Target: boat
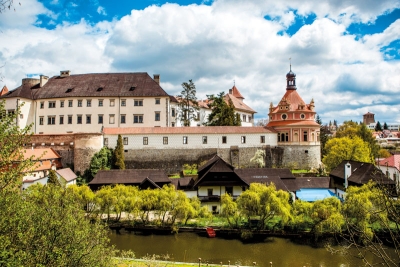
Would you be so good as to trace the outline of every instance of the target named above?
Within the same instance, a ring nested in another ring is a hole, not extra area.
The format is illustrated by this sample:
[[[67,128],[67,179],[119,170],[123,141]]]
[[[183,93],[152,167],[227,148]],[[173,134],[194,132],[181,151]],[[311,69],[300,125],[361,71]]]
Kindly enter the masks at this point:
[[[216,236],[216,234],[215,230],[211,227],[207,227],[206,230],[208,237],[212,238]]]

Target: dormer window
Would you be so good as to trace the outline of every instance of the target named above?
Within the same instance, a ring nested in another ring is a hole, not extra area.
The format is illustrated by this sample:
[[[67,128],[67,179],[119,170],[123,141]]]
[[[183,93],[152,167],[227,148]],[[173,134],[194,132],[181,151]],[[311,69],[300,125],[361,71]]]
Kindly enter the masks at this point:
[[[69,93],[73,91],[73,88],[68,88],[65,93]]]
[[[281,117],[284,121],[285,120],[287,119],[287,114],[282,114]]]
[[[103,90],[103,87],[100,87],[96,90],[99,92]]]
[[[137,88],[135,86],[131,86],[129,90],[129,91],[133,91]]]

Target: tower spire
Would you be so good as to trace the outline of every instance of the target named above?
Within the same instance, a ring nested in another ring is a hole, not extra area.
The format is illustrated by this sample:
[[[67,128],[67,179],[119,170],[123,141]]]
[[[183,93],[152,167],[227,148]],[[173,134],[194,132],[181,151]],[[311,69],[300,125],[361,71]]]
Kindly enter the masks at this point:
[[[291,70],[291,57],[289,58],[290,64],[290,72]]]

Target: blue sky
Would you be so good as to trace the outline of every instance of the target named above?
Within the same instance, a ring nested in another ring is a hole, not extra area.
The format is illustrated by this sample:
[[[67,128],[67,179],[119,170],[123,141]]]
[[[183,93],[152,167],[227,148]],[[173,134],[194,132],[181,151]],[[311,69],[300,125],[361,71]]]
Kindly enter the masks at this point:
[[[15,11],[7,11],[0,14],[0,58],[1,87],[6,84],[9,89],[16,88],[24,77],[40,74],[51,76],[58,75],[60,70],[70,69],[72,74],[102,72],[147,72],[151,75],[160,73],[162,87],[170,94],[180,94],[182,82],[192,79],[196,83],[198,99],[227,90],[235,83],[244,97],[247,104],[257,111],[256,118],[267,118],[269,103],[277,104],[285,92],[285,76],[289,69],[289,58],[292,58],[292,69],[297,75],[297,90],[307,104],[314,98],[317,111],[324,123],[335,120],[341,122],[345,120],[361,121],[365,112],[373,112],[379,122],[400,123],[400,2],[396,0],[357,0],[339,1],[291,0],[281,1],[267,0],[161,1],[156,0],[136,1],[112,1],[98,0],[76,1],[51,0],[47,1],[21,0]]]

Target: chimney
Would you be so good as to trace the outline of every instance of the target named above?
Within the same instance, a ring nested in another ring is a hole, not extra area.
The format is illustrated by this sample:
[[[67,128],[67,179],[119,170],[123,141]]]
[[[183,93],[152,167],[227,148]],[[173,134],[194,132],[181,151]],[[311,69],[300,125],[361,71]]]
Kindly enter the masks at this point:
[[[156,84],[160,84],[160,74],[155,74],[153,75],[154,77],[154,81],[158,83]]]
[[[348,179],[351,175],[351,164],[348,162],[349,163],[345,164],[344,177],[345,175],[345,181],[344,186],[346,190],[348,186]]]
[[[22,85],[28,85],[32,87],[33,86],[37,85],[40,81],[39,79],[35,78],[23,78],[22,81]]]
[[[66,77],[70,76],[70,70],[63,70],[65,71],[60,71],[60,77]]]
[[[49,78],[48,76],[40,75],[40,87],[43,87],[47,82]]]

